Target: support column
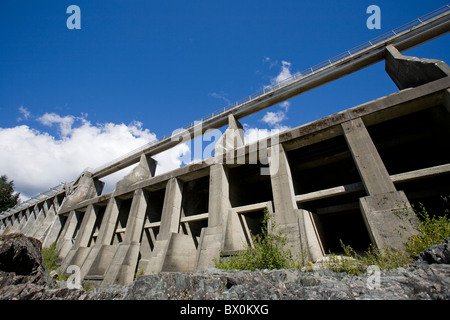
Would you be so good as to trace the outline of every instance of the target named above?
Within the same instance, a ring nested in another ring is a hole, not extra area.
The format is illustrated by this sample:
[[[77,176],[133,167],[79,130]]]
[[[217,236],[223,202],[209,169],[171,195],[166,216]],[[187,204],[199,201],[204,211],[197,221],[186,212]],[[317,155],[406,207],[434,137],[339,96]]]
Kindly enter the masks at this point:
[[[49,207],[49,201],[52,201],[49,199],[43,202],[43,220],[39,223],[39,227],[36,231],[33,237],[38,239],[42,242],[44,242],[45,238],[48,233],[51,226],[54,220],[56,213],[55,211],[52,202]]]
[[[76,231],[76,226],[77,228],[79,218],[79,214],[73,209],[69,214],[63,229],[62,234],[60,241],[58,241],[57,246],[58,256],[60,260],[64,259],[71,248],[73,244],[73,237]]]
[[[226,225],[228,218],[228,213],[231,206],[229,195],[229,185],[228,168],[222,164],[218,163],[210,166],[210,181],[208,217],[208,227],[203,229],[202,228],[194,269],[197,270],[202,270],[210,267],[214,267],[214,259],[220,259],[220,252],[223,248],[224,244],[224,238]]]
[[[64,273],[69,265],[76,265],[81,268],[87,255],[89,252],[90,248],[88,247],[90,239],[92,235],[96,219],[96,214],[95,209],[93,205],[89,205],[86,210],[83,216],[81,224],[76,238],[74,243],[72,247],[63,261],[61,265],[62,270]]]
[[[29,215],[26,223],[21,231],[24,235],[29,235],[29,231],[33,229],[32,228],[36,220],[37,216],[39,212],[39,209],[37,205],[34,205],[33,209],[29,211],[30,213]]]
[[[53,202],[52,206],[54,213],[53,222],[48,233],[43,242],[42,246],[47,248],[51,246],[54,242],[56,242],[62,230],[63,226],[63,217],[58,215],[57,214],[59,207],[58,196],[53,197]]]
[[[318,236],[315,230],[314,223],[310,212],[298,208],[295,198],[295,194],[291,172],[286,153],[283,146],[280,144],[269,148],[270,156],[269,164],[274,204],[274,218],[279,227],[281,232],[286,235],[288,240],[287,245],[291,252],[295,255],[299,254],[303,260],[315,261],[323,256],[323,250]]]
[[[146,269],[145,274],[157,273],[163,271],[172,271],[172,265],[179,264],[173,253],[177,253],[185,259],[185,265],[180,265],[178,270],[183,270],[187,266],[193,264],[188,262],[190,258],[195,257],[195,246],[191,238],[186,235],[178,234],[182,203],[182,182],[175,178],[171,178],[168,182],[166,188],[159,232],[156,238],[156,242],[154,247]],[[180,247],[185,250],[176,250]],[[178,241],[179,238],[182,242]]]
[[[116,223],[118,218],[120,205],[116,198],[111,198],[108,202],[102,222],[100,225],[97,241],[90,251],[81,268],[81,278],[83,279],[87,276],[93,279],[98,280],[98,279],[103,280],[104,275],[114,256],[117,246],[110,245],[112,241],[115,231]]]
[[[245,164],[245,154],[242,155],[244,143],[243,126],[230,114],[228,118],[228,127],[215,146],[215,163],[210,166],[210,183],[208,217],[208,227],[201,230],[201,232],[194,269],[201,270],[214,266],[214,259],[220,259],[220,252],[224,250],[226,242],[229,246],[233,247],[233,243],[225,240],[228,229],[235,225],[238,217],[228,216],[231,206],[229,195],[229,185],[228,168],[223,163],[223,157],[226,153],[226,163],[231,164]]]
[[[144,190],[139,189],[134,192],[134,194],[127,222],[124,240],[118,247],[110,266],[107,270],[101,286],[107,286],[116,283],[123,284],[128,284],[132,282],[134,277],[139,255],[140,245],[140,239],[142,234],[146,211],[147,207],[148,195]]]
[[[404,243],[408,237],[414,235],[416,232],[414,228],[414,217],[401,217],[400,210],[405,207],[410,207],[409,202],[405,195],[402,191],[397,191],[372,140],[361,118],[359,118],[343,123],[342,126],[345,137],[363,183],[368,195],[367,197],[360,198],[360,206],[364,220],[368,229],[372,242],[379,248],[386,248],[390,247],[401,250],[404,249]]]

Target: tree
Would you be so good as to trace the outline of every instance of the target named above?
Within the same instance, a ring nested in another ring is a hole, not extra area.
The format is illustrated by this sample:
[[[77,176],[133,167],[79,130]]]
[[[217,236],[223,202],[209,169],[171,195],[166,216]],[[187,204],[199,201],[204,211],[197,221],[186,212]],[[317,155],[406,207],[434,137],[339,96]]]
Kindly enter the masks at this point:
[[[2,175],[0,178],[0,212],[1,212],[5,211],[19,203],[19,199],[20,193],[15,193],[14,195],[14,182],[12,181],[8,182],[8,179],[6,175]]]

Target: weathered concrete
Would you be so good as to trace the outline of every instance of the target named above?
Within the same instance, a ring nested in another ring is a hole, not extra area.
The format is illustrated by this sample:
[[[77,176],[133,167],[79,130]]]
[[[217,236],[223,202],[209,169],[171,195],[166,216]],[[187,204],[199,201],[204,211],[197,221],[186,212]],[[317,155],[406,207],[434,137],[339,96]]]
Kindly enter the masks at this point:
[[[409,218],[413,221],[398,218],[400,217],[395,213],[405,207],[410,207],[409,201],[403,193],[397,191],[369,134],[362,120],[359,118],[342,124],[344,135],[348,144],[362,181],[369,196],[360,199],[361,210],[372,240],[378,248],[392,247],[399,250],[403,249],[403,245],[409,237],[416,233],[414,227],[416,223],[413,216]]]
[[[133,280],[136,269],[140,245],[140,240],[145,219],[145,215],[147,206],[148,194],[140,189],[135,191],[127,222],[124,240],[118,247],[111,264],[106,272],[102,285],[105,286],[118,282],[119,283],[129,283]]]
[[[402,55],[394,46],[390,45],[386,47],[385,57],[386,61],[385,67],[388,74],[400,90],[416,87],[432,81],[440,79],[450,75],[450,68],[441,60],[419,58]]]
[[[152,158],[142,155],[138,166],[118,182],[112,193],[100,195],[101,183],[86,171],[65,194],[59,194],[60,198],[45,199],[19,212],[2,217],[1,232],[16,230],[37,236],[51,244],[56,241],[62,269],[74,264],[81,267],[81,277],[105,286],[115,283],[129,284],[138,270],[148,274],[167,271],[187,271],[202,270],[214,266],[213,260],[233,254],[251,244],[251,232],[258,232],[262,219],[262,211],[267,208],[282,232],[287,236],[288,246],[295,255],[309,261],[320,260],[330,247],[335,250],[341,236],[363,246],[373,243],[379,248],[390,247],[401,249],[406,238],[414,233],[414,222],[400,210],[414,201],[433,199],[450,191],[446,179],[450,173],[450,159],[446,142],[450,137],[448,126],[450,103],[450,76],[435,77],[424,71],[418,83],[411,85],[408,74],[413,70],[428,70],[430,61],[409,59],[398,55],[393,48],[387,48],[387,68],[403,85],[415,86],[337,113],[284,132],[265,141],[244,145],[241,124],[232,116],[228,117],[229,126],[216,145],[214,157],[154,177],[156,164]],[[416,144],[427,149],[427,154],[411,154],[407,151]],[[409,68],[407,72],[397,76],[393,70]],[[446,65],[438,62],[439,70],[448,70]],[[415,130],[419,125],[424,130],[419,135]],[[258,155],[257,164],[249,161]],[[268,169],[268,176],[260,169]],[[388,139],[391,132],[395,139]]]
[[[149,156],[142,154],[140,160],[139,164],[129,173],[116,183],[115,191],[118,192],[122,191],[130,186],[135,183],[154,176],[155,175],[156,165],[157,165],[156,161]]]
[[[62,203],[60,212],[66,212],[71,210],[71,207],[75,205],[84,200],[100,195],[105,183],[97,179],[93,178],[91,173],[85,170],[81,175],[73,184],[69,190],[68,195]]]
[[[171,270],[165,270],[165,266],[171,262],[169,262],[172,256],[170,248],[176,246],[175,242],[177,241],[173,235],[178,234],[182,200],[182,182],[173,177],[172,179],[168,181],[166,188],[160,229],[156,239],[155,248],[153,251],[146,269],[146,273],[149,274],[164,271],[173,271]],[[194,245],[191,239],[184,239],[183,241],[192,242],[192,248]]]

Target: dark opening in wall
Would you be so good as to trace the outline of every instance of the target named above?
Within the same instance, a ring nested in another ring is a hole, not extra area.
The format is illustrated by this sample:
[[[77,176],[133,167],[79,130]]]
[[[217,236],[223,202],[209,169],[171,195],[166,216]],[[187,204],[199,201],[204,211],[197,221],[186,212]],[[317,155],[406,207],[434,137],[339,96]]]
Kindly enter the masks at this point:
[[[293,181],[294,189],[296,195],[312,192],[362,181],[360,177],[344,137],[338,136],[320,142],[287,152],[287,156]]]
[[[61,228],[59,228],[58,234],[57,236],[56,241],[57,243],[60,239],[60,237],[64,228],[66,221],[67,223],[68,216],[66,215],[58,215],[57,218],[59,218],[60,222]]]
[[[148,192],[148,197],[146,214],[144,224],[144,229],[142,233],[141,240],[141,245],[140,254],[142,259],[149,259],[155,244],[157,235],[158,235],[160,227],[158,226],[150,226],[154,223],[160,222],[161,220],[162,213],[165,194],[166,189],[161,189],[156,191]]]
[[[83,217],[85,213],[81,211],[75,211],[75,216],[77,223],[76,221],[76,226],[74,230],[72,238],[73,242],[74,243],[78,235],[79,231],[83,218]]]
[[[450,163],[450,113],[442,106],[437,106],[370,126],[367,129],[390,175],[411,171],[444,164]]]
[[[420,212],[422,204],[430,216],[442,216],[450,213],[445,211],[450,209],[450,174],[444,174],[439,176],[420,179],[418,180],[400,183],[396,185],[397,188],[404,191],[411,205]],[[442,198],[447,196],[447,201]]]
[[[262,236],[262,229],[264,225],[264,212],[265,211],[261,210],[254,211],[240,214],[241,223],[243,228],[246,232],[246,237],[248,245],[253,245],[251,240],[253,236]]]
[[[371,243],[370,237],[359,207],[359,198],[366,196],[366,191],[359,191],[359,192],[312,201],[300,204],[305,209],[313,213],[313,217],[325,254],[332,253],[343,253],[341,242],[346,245],[349,245],[357,251],[366,251]]]
[[[243,165],[229,169],[229,186],[230,184],[229,192],[230,200],[232,207],[237,207],[252,204],[268,201],[273,201],[273,197],[270,176],[261,174],[262,165],[258,163],[259,164],[249,164]]]
[[[132,198],[128,198],[130,199],[125,199],[121,200],[117,199],[119,208],[119,212],[117,222],[116,221],[115,233],[113,237],[112,242],[111,244],[115,244],[123,242],[125,232],[124,232],[120,230],[126,228],[128,218],[131,206],[132,200]]]
[[[209,175],[201,178],[189,181],[183,183],[183,187],[182,206],[181,217],[187,217],[207,213],[209,209]],[[180,232],[191,236],[196,246],[198,246],[199,236],[200,238],[201,229],[207,227],[207,219],[188,222],[184,222],[180,224]]]
[[[104,206],[95,206],[93,207],[96,217],[93,229],[92,228],[92,233],[89,240],[88,247],[92,246],[95,244],[97,237],[103,218],[106,209],[106,205],[102,205]]]

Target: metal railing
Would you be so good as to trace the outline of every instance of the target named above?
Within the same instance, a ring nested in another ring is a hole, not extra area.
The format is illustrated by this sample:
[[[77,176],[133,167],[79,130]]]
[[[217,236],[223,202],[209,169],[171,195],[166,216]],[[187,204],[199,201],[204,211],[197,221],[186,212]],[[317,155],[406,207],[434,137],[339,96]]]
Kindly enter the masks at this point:
[[[228,116],[228,114],[244,110],[253,106],[248,103],[266,95],[270,95],[276,92],[281,88],[286,87],[302,80],[308,81],[307,77],[325,70],[325,69],[343,62],[347,59],[354,57],[383,43],[409,31],[416,27],[423,25],[439,16],[450,12],[450,3],[425,15],[375,38],[314,66],[292,75],[292,76],[274,84],[265,86],[263,89],[213,112],[196,121],[190,123],[177,130],[179,132],[185,131],[192,132],[203,122],[216,118],[215,122]],[[94,169],[88,169],[94,176],[109,167],[126,161],[135,163],[143,151],[155,147],[161,147],[169,143],[174,134],[172,132],[161,137],[159,141],[148,143],[132,151],[101,166]],[[13,213],[24,209],[28,207],[32,204],[38,202],[59,192],[64,188],[65,182],[46,191],[6,211],[0,213],[0,219]]]
[[[240,108],[239,107],[263,96],[273,93],[280,88],[284,87],[323,69],[339,63],[339,62],[357,55],[366,50],[379,44],[396,37],[418,26],[422,25],[439,16],[450,11],[450,3],[440,8],[412,21],[353,48],[325,61],[295,74],[290,77],[271,85],[267,85],[261,90],[239,100],[213,112],[195,121],[191,122],[177,130],[178,132],[187,131],[192,133],[199,124],[217,117],[217,121],[228,116],[230,110],[236,109],[234,112],[241,111],[246,107]],[[174,133],[163,135],[157,142],[150,142],[122,156],[94,169],[93,173],[94,175],[117,163],[121,163],[126,159],[130,161],[138,159],[143,151],[152,147],[152,146],[159,147],[170,142]]]
[[[9,209],[0,213],[0,219],[1,219],[19,211],[23,210],[43,200],[51,197],[64,190],[66,183],[60,183],[60,184],[45,191],[24,201]]]

